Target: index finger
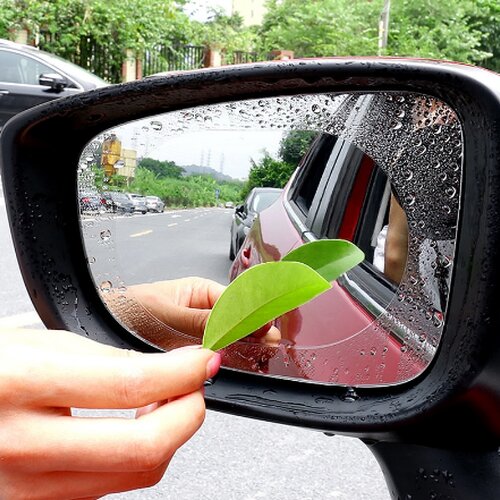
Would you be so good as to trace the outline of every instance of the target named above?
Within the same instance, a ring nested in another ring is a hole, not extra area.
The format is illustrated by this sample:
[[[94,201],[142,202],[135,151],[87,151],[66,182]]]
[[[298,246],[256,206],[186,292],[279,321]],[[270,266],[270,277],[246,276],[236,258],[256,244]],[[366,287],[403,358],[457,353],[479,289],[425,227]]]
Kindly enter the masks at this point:
[[[194,392],[202,386],[204,381],[214,375],[220,364],[220,355],[206,349],[181,349],[165,353],[147,354],[117,349],[111,352],[78,354],[65,351],[63,355],[54,351],[38,353],[36,358],[28,354],[24,361],[14,360],[10,368],[4,364],[3,371],[6,378],[0,389],[0,398],[15,395],[15,403],[42,406],[99,408],[134,408]]]

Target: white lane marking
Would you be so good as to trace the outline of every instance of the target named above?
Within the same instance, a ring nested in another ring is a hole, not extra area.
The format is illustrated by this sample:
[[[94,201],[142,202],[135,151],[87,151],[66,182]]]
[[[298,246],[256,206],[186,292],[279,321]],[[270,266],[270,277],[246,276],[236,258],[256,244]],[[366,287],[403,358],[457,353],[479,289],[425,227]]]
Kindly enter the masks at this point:
[[[184,222],[188,222],[192,220],[188,218],[189,219],[185,219]]]
[[[176,226],[179,224],[177,223],[171,223],[170,225],[169,223],[167,227],[171,227]]]
[[[179,218],[182,216],[178,214],[175,214],[170,217],[172,218]]]
[[[154,231],[152,230],[147,230],[133,234],[130,235],[131,239],[132,238],[138,237],[150,234]]]
[[[18,328],[38,324],[42,321],[36,312],[28,312],[6,317],[0,318],[0,328]]]

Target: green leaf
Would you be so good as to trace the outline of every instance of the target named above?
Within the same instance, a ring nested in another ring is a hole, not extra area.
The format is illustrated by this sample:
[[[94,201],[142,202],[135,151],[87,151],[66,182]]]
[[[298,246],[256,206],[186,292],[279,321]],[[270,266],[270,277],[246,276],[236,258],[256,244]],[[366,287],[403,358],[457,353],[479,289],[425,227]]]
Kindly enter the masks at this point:
[[[364,253],[355,245],[349,241],[337,239],[324,239],[311,242],[303,245],[293,250],[283,257],[282,261],[296,262],[300,262],[309,266],[317,272],[326,280],[331,282],[337,279],[342,274],[359,264],[364,260]]]
[[[331,287],[330,283],[308,266],[298,262],[269,262],[251,267],[237,277],[226,289],[219,298],[212,310],[206,325],[203,340],[203,347],[215,350],[221,349],[259,329],[270,321],[291,310],[305,303]]]

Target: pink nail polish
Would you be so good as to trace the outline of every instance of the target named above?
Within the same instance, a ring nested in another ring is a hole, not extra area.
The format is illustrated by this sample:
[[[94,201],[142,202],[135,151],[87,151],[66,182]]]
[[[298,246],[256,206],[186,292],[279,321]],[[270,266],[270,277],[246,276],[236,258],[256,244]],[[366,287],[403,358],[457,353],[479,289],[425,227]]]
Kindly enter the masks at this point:
[[[220,367],[221,363],[221,354],[216,352],[208,362],[207,367],[207,378],[212,378],[218,371]]]

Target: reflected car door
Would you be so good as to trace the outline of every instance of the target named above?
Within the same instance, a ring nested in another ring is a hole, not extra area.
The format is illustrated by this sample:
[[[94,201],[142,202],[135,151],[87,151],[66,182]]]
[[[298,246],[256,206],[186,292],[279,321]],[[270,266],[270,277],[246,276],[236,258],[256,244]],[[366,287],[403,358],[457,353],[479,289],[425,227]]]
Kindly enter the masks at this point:
[[[68,81],[68,87],[57,92],[47,86],[39,84],[38,79],[41,74],[61,74],[60,71],[35,58],[11,49],[0,48],[0,128],[4,125],[11,117],[24,110],[53,99],[75,94],[82,91],[81,87],[64,75]]]
[[[306,242],[325,237],[349,239],[362,248],[366,256],[365,262],[335,282],[332,289],[311,302],[281,317],[277,321],[284,342],[294,347],[294,361],[288,365],[270,360],[268,368],[272,373],[324,381],[349,384],[368,384],[394,383],[403,365],[406,375],[421,371],[420,360],[401,361],[404,332],[396,331],[390,335],[374,321],[395,297],[397,286],[385,277],[373,264],[379,235],[388,219],[390,188],[386,176],[366,154],[346,140],[323,134],[316,139],[286,190],[284,201],[262,212],[251,231],[232,269],[232,279],[246,268],[261,262],[279,259],[290,250]],[[321,346],[317,355],[326,358],[345,359],[346,370],[339,369],[332,373],[329,363],[314,362],[314,373],[308,374],[308,363],[295,359],[300,353],[300,347]],[[322,365],[326,369],[320,374]]]

